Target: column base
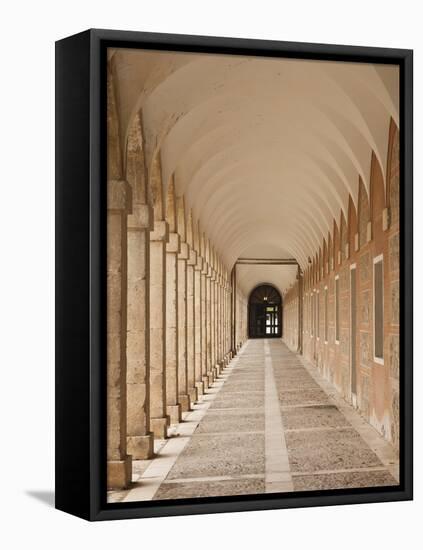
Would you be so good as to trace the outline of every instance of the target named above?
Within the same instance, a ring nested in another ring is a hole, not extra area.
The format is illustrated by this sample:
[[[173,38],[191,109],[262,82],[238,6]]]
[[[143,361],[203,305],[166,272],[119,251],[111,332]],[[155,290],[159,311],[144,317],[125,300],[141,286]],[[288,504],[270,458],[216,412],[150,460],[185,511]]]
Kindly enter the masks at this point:
[[[197,392],[197,394],[198,398],[203,395],[204,395],[205,390],[203,381],[199,382],[196,382],[195,385]]]
[[[162,417],[160,418],[150,418],[150,426],[152,431],[154,435],[154,439],[167,439],[167,428],[169,424],[169,420],[168,417]]]
[[[208,384],[210,388],[214,382],[215,378],[213,370],[211,370],[208,374]]]
[[[170,424],[177,424],[182,421],[181,412],[181,408],[180,404],[175,404],[177,405],[169,405],[166,407],[166,411],[168,416],[170,420]]]
[[[197,388],[192,388],[188,390],[188,394],[190,399],[191,405],[198,401],[198,393]]]
[[[216,373],[216,377],[218,377],[220,375],[221,371],[221,367],[220,363],[216,363],[215,368],[214,366]]]
[[[153,457],[154,453],[154,436],[151,432],[147,434],[142,436],[127,436],[127,452],[131,455],[133,460],[143,460],[148,459]]]
[[[124,460],[110,461],[107,462],[107,487],[109,490],[116,489],[127,489],[132,479],[132,457],[128,454]]]
[[[202,378],[203,383],[204,387],[204,391],[206,391],[209,387],[209,379],[208,375],[203,375]]]
[[[181,412],[187,412],[191,410],[191,407],[190,396],[186,394],[183,394],[178,396],[181,408]]]

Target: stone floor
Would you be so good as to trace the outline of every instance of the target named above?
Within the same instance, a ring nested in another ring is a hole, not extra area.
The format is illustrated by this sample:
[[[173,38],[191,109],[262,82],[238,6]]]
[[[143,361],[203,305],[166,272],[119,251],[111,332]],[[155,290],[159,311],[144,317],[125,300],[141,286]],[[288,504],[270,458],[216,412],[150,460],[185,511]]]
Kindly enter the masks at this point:
[[[155,441],[155,458],[148,461],[135,461],[133,467],[133,482],[130,490],[109,492],[108,502],[121,502],[231,495],[393,485],[398,484],[398,460],[392,448],[353,408],[340,398],[332,386],[320,377],[317,370],[289,350],[281,340],[249,340],[205,395],[202,402],[195,405],[194,410],[184,414],[183,422],[171,428],[169,440]]]

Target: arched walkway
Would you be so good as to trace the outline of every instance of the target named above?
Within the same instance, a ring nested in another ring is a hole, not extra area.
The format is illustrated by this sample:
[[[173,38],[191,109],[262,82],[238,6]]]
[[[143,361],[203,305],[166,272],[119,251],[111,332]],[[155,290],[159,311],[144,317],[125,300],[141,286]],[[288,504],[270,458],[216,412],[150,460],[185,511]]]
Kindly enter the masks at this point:
[[[399,447],[399,321],[400,180],[398,70],[395,66],[229,56],[119,49],[109,50],[107,108],[108,179],[107,184],[107,406],[108,410],[107,465],[109,498],[144,499],[305,489],[387,484],[396,478]]]

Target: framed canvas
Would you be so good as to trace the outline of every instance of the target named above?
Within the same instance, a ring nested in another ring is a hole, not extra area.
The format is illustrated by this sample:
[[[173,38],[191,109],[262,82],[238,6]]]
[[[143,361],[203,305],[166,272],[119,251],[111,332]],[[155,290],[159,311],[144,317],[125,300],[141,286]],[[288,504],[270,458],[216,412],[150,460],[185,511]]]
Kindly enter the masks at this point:
[[[89,520],[97,520],[407,500],[412,497],[412,52],[408,50],[98,30],[90,30],[56,42],[56,508]]]

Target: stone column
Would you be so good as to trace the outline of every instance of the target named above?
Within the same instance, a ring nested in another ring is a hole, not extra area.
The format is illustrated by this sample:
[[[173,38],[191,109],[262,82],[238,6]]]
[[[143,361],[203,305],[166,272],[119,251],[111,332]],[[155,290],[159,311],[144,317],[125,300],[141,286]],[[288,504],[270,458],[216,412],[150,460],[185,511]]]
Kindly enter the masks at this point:
[[[134,459],[144,459],[151,458],[153,454],[153,435],[150,431],[149,375],[149,236],[151,221],[150,210],[147,204],[138,204],[132,206],[132,214],[128,216],[128,272],[127,355],[127,449]]]
[[[150,424],[155,438],[166,438],[169,421],[166,412],[166,374],[165,370],[166,356],[166,339],[165,335],[166,321],[166,253],[165,249],[168,238],[168,224],[164,221],[154,220],[154,229],[150,234]]]
[[[228,294],[228,318],[227,322],[228,332],[228,341],[229,359],[232,359],[234,355],[234,351],[232,347],[232,318],[231,305],[235,298],[233,295],[233,291],[230,283],[229,281],[227,290]]]
[[[197,261],[194,270],[194,297],[195,305],[194,314],[195,336],[195,386],[197,389],[198,396],[203,395],[205,390],[202,375],[202,346],[201,348],[202,340],[202,289],[201,280],[202,260],[201,256],[197,256]]]
[[[180,250],[179,234],[172,232],[166,245],[166,411],[172,425],[181,422],[181,409],[178,398],[179,394],[178,385],[178,298],[177,294],[178,288],[178,262],[177,257]]]
[[[196,252],[191,247],[189,250],[189,258],[187,261],[187,379],[188,393],[191,403],[197,402],[198,398],[195,375],[195,266],[197,262]]]
[[[127,423],[126,412],[127,400],[126,373],[127,367],[126,363],[127,283],[127,205],[130,195],[129,187],[126,181],[118,180],[109,180],[107,186],[107,312],[107,466],[107,485],[109,489],[117,489],[127,487],[131,480],[132,472],[132,459],[127,454]]]
[[[298,265],[298,272],[297,276],[298,280],[298,343],[297,352],[301,354],[303,353],[303,276],[300,268]]]
[[[230,302],[231,298],[229,293],[228,284],[226,280],[225,285],[225,300],[226,304],[225,311],[225,350],[227,358],[227,362],[229,363],[231,342],[230,341],[230,325],[229,327],[230,319]]]
[[[226,346],[226,305],[227,307],[226,298],[226,292],[225,281],[223,278],[222,283],[222,355],[224,366],[227,366],[226,355],[227,351]]]
[[[228,365],[230,358],[230,325],[229,327],[230,319],[230,301],[229,286],[227,280],[225,280],[225,352],[227,363]]]
[[[217,272],[215,272],[215,279],[214,283],[215,293],[215,362],[218,375],[219,375],[221,371],[220,354],[220,340],[219,336],[220,316],[219,301],[220,303],[219,296],[219,276]]]
[[[230,315],[230,347],[231,355],[234,356],[237,351],[237,322],[238,318],[237,311],[237,301],[236,268],[236,263],[233,267],[231,274],[230,297],[231,298],[230,302],[231,306]]]
[[[211,267],[209,264],[208,269],[206,276],[206,309],[207,313],[206,334],[206,353],[207,373],[209,381],[209,387],[214,381],[214,365],[212,362],[211,354],[212,344],[212,322],[211,299]]]
[[[208,368],[207,361],[207,321],[208,323],[207,315],[206,276],[208,269],[207,262],[203,259],[203,266],[201,272],[201,365],[202,379],[204,386],[204,390],[207,390],[209,386]]]
[[[218,319],[217,323],[218,337],[218,360],[221,371],[223,367],[223,338],[222,340],[223,332],[223,327],[222,304],[222,285],[221,283],[222,279],[220,273],[218,276],[218,283],[217,287],[218,293]]]
[[[210,356],[211,366],[213,373],[214,379],[217,379],[218,373],[216,366],[216,345],[215,322],[216,317],[215,288],[215,272],[213,268],[211,269],[210,284],[210,296],[211,308],[210,313],[211,317],[210,321],[211,331],[210,335],[211,349]]]
[[[191,408],[190,397],[188,393],[188,379],[187,356],[187,262],[189,258],[189,245],[183,241],[180,245],[180,251],[177,262],[178,264],[178,382],[179,402],[181,406],[181,412],[188,412]]]

